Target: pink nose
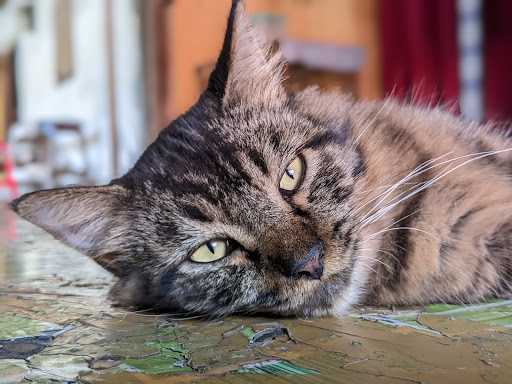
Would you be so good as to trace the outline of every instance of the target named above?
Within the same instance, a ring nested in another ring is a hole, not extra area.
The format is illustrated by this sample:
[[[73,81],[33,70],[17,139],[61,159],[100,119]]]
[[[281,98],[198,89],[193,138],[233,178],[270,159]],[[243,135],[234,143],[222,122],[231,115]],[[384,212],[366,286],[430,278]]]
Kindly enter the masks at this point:
[[[322,277],[323,271],[323,267],[324,245],[322,241],[318,239],[317,243],[316,241],[308,252],[305,258],[296,263],[292,271],[292,277],[298,278],[303,277],[318,280]]]

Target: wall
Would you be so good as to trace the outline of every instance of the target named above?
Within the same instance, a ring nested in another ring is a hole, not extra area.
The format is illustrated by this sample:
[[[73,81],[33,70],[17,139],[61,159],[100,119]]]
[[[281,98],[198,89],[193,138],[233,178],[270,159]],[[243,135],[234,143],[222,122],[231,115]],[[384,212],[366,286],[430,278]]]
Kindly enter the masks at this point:
[[[0,138],[2,141],[5,137],[5,133],[7,128],[8,114],[8,97],[10,84],[9,83],[10,70],[9,55],[14,44],[17,29],[16,10],[14,1],[11,1],[4,4],[0,9],[0,24],[1,28],[0,39]]]
[[[16,35],[17,30],[17,26],[16,9],[20,1],[16,2],[15,0],[8,0],[0,9],[0,24],[1,28],[0,39],[0,54],[4,54],[10,50],[14,43]]]
[[[72,37],[74,72],[70,78],[58,84],[55,55],[55,0],[35,1],[35,29],[18,34],[17,73],[20,124],[34,124],[42,120],[59,121],[76,121],[82,123],[87,142],[87,168],[92,179],[96,182],[107,182],[113,177],[112,156],[108,87],[105,0],[72,0]],[[113,22],[116,107],[116,119],[118,128],[120,173],[128,169],[137,158],[144,146],[144,108],[142,88],[140,34],[140,28],[137,13],[137,0],[113,0]]]
[[[286,17],[285,30],[287,36],[293,39],[315,42],[324,42],[342,45],[363,47],[365,52],[365,61],[359,73],[359,78],[357,94],[364,98],[375,99],[381,96],[380,62],[379,58],[377,18],[378,6],[377,0],[273,0],[275,8]]]
[[[7,97],[8,99],[9,85],[9,65],[8,61],[9,57],[6,55],[4,56],[0,54],[0,140],[4,139],[5,132],[7,128],[8,112]]]
[[[350,46],[359,46],[365,49],[365,61],[358,75],[357,94],[364,98],[373,99],[380,97],[380,70],[377,34],[377,0],[246,0],[248,13],[266,12],[282,15],[284,19],[284,31],[286,37],[310,42],[324,42]],[[174,0],[166,10],[168,48],[167,56],[170,72],[167,79],[166,116],[168,120],[183,112],[196,101],[201,89],[201,85],[198,80],[197,71],[200,66],[215,60],[220,48],[225,28],[227,15],[231,0]]]
[[[102,0],[72,1],[72,37],[74,70],[72,77],[59,84],[57,82],[55,34],[55,1],[47,0],[42,2],[35,2],[35,30],[24,32],[18,36],[17,67],[18,101],[19,120],[20,124],[34,124],[41,120],[60,121],[81,121],[88,143],[87,161],[91,176],[97,181],[107,181],[111,174],[110,165],[110,138],[108,122],[108,109],[106,85],[105,55],[98,54],[105,51],[103,8]]]
[[[116,82],[116,115],[118,131],[119,149],[119,173],[123,174],[133,165],[145,148],[147,131],[145,116],[145,104],[142,39],[142,29],[139,8],[141,0],[114,0],[113,4],[114,22],[114,59]]]

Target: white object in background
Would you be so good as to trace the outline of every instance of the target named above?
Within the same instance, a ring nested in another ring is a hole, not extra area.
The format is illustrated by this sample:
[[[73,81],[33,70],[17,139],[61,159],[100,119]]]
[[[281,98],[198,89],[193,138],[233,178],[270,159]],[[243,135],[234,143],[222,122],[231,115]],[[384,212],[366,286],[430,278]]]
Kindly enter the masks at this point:
[[[54,187],[54,183],[53,179],[52,170],[47,164],[37,163],[33,163],[20,167],[16,167],[13,171],[13,176],[17,183],[19,184],[20,188],[24,185],[37,185],[41,188],[49,188]]]
[[[77,173],[86,173],[86,165],[83,146],[82,142],[82,138],[78,132],[64,131],[59,131],[52,136],[52,140],[50,144],[52,149],[51,153],[52,158],[50,162],[56,170],[64,170]],[[62,185],[59,182],[58,185]]]
[[[483,81],[483,25],[482,0],[457,0],[457,13],[459,61],[460,99],[460,106],[463,116],[471,120],[480,121],[484,118]]]
[[[16,142],[20,140],[29,139],[35,139],[40,133],[39,129],[36,124],[27,124],[13,123],[10,127],[8,131],[8,143]]]
[[[16,144],[10,146],[11,157],[16,164],[23,165],[34,161],[34,146],[31,142],[27,141],[20,141],[14,143]]]

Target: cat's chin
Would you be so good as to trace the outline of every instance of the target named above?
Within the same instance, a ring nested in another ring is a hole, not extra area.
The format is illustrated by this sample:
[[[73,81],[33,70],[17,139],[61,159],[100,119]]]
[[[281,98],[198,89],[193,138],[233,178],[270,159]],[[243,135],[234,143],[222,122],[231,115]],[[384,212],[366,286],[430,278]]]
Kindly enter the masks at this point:
[[[248,304],[249,310],[225,310],[221,306],[212,311],[202,312],[189,308],[185,309],[171,306],[174,302],[172,298],[155,295],[148,278],[139,272],[122,277],[114,284],[109,293],[109,297],[114,305],[129,310],[143,310],[171,314],[178,316],[182,313],[188,316],[196,314],[200,317],[211,318],[223,317],[233,315],[243,315],[248,314],[275,317],[316,318],[329,316],[342,317],[348,313],[352,305],[357,303],[358,297],[353,293],[357,291],[357,285],[349,286],[342,288],[336,275],[329,277],[323,276],[321,280],[304,280],[296,293],[295,298],[301,297],[306,292],[317,290],[318,294],[324,291],[331,292],[332,301],[329,305],[324,301],[325,297],[304,296],[309,298],[304,301],[299,300],[280,306],[267,306],[262,303],[261,308],[258,303]]]
[[[339,318],[347,315],[353,306],[359,304],[365,293],[365,289],[368,279],[368,272],[366,265],[363,263],[356,261],[349,284],[344,291],[334,302],[330,314]]]
[[[118,280],[112,287],[109,292],[109,298],[113,303],[114,305],[125,308],[133,308],[137,309],[144,308],[149,308],[153,305],[150,301],[150,296],[148,293],[147,284],[145,280],[135,273],[129,276]]]

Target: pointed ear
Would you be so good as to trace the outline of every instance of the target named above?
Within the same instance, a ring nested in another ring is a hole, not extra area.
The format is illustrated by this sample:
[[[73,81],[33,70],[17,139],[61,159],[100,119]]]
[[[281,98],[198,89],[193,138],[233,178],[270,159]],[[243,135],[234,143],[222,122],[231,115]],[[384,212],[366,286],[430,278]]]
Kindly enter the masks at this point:
[[[273,52],[263,33],[250,24],[249,18],[245,12],[243,1],[239,0],[232,0],[232,5],[229,16],[223,46],[215,67],[209,79],[207,92],[224,104],[228,104],[233,101],[256,102],[278,105],[284,102],[286,98],[286,93],[282,85],[284,61],[280,52]]]
[[[123,232],[129,228],[120,211],[127,194],[123,187],[116,185],[96,187],[74,187],[39,191],[27,194],[22,196],[11,203],[12,209],[22,217],[32,223],[42,228],[61,241],[94,259],[103,267],[116,275],[120,275],[121,268],[118,257],[122,252]]]

